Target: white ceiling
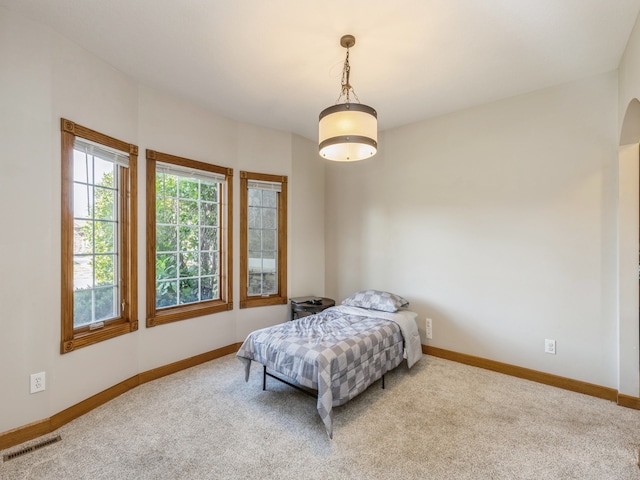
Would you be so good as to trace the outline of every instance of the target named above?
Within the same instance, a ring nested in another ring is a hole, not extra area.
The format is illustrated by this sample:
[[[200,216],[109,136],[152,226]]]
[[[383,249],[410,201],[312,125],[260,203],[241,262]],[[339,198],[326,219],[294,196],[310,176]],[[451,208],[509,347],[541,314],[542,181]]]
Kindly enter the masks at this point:
[[[340,91],[340,80],[345,51],[338,42],[346,32],[356,36],[356,45],[350,50],[351,82],[361,102],[377,108],[381,130],[616,69],[640,9],[640,0],[132,0],[0,0],[0,5],[48,25],[122,71],[143,82],[191,100],[231,119],[293,132],[316,141],[318,113],[335,102]]]

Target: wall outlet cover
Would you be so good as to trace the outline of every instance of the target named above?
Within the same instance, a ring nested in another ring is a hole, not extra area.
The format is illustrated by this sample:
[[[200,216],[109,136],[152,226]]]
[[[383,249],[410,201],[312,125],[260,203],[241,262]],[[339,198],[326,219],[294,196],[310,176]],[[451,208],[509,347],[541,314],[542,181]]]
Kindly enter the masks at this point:
[[[38,372],[40,373],[30,374],[30,392],[31,394],[40,392],[46,389],[46,372]]]
[[[426,318],[425,321],[425,330],[426,338],[428,339],[432,339],[432,333],[433,335],[432,328],[432,319],[428,318]]]
[[[551,354],[555,354],[556,352],[556,341],[552,339],[545,339],[545,353]]]

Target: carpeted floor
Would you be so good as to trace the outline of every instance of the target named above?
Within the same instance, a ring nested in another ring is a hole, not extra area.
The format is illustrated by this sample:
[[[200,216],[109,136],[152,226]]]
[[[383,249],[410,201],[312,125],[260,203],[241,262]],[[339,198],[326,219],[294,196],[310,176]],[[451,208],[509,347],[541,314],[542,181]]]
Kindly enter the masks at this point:
[[[405,363],[386,376],[386,390],[380,389],[380,381],[346,405],[334,409],[334,438],[330,441],[316,411],[315,400],[269,378],[267,392],[261,390],[261,366],[253,364],[250,382],[244,383],[242,365],[233,354],[138,387],[43,438],[61,434],[62,441],[0,464],[0,479],[28,479],[136,479],[357,479],[578,479],[611,480],[640,479],[637,454],[640,447],[640,411],[619,407],[613,403],[429,356],[407,371]],[[43,439],[39,439],[1,452],[7,454]]]

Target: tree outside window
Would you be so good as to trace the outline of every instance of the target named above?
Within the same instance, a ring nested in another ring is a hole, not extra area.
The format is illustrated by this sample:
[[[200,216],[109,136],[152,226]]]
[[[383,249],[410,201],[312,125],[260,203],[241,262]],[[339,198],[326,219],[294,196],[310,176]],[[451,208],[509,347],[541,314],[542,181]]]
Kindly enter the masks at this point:
[[[230,285],[231,270],[230,266],[231,224],[231,169],[148,150],[147,155],[147,184],[153,186],[148,193],[148,272],[147,287],[149,315],[147,321],[149,326],[230,309],[232,305]]]

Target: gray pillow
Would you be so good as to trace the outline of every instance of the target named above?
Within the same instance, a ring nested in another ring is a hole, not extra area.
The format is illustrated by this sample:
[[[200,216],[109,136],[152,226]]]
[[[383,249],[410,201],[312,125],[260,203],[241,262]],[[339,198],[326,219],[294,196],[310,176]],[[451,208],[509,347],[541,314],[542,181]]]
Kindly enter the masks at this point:
[[[363,290],[355,293],[343,300],[341,304],[345,305],[375,310],[390,312],[395,312],[404,307],[408,306],[409,302],[401,296],[389,292],[374,290]]]

